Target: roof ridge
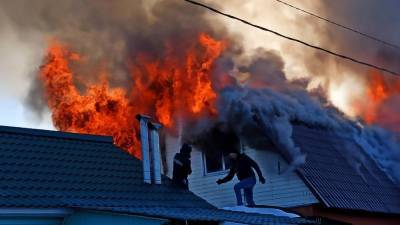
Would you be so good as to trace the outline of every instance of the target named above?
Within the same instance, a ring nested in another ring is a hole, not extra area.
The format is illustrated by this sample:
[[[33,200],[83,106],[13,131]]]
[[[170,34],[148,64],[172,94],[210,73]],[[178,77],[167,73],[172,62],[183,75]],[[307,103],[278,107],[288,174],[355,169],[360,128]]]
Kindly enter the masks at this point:
[[[10,126],[6,126],[0,125],[0,133],[4,133],[21,134],[35,136],[48,137],[64,139],[71,139],[88,141],[95,142],[102,142],[111,143],[114,141],[113,140],[112,136],[97,135],[89,134],[76,133],[60,131],[48,130],[32,128],[14,127]]]

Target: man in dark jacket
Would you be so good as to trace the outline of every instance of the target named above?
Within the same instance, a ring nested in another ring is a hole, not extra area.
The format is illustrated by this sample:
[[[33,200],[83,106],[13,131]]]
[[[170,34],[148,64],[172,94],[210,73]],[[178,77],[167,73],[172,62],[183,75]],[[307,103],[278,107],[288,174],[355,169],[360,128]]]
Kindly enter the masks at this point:
[[[241,190],[243,189],[246,199],[248,206],[255,206],[253,198],[253,189],[256,183],[255,173],[254,173],[253,169],[255,169],[258,175],[260,181],[263,185],[265,182],[265,178],[264,178],[260,169],[256,162],[246,155],[244,154],[233,152],[235,153],[229,153],[229,157],[231,162],[230,170],[228,175],[222,179],[217,180],[217,184],[221,184],[230,181],[236,175],[240,182],[235,184],[234,189],[236,196],[237,201],[237,205],[243,205]]]
[[[180,150],[180,153],[176,153],[174,157],[173,170],[173,181],[176,185],[185,189],[188,189],[188,177],[192,172],[191,167],[191,163],[190,159],[192,150],[191,146],[185,143],[186,144],[183,144]]]

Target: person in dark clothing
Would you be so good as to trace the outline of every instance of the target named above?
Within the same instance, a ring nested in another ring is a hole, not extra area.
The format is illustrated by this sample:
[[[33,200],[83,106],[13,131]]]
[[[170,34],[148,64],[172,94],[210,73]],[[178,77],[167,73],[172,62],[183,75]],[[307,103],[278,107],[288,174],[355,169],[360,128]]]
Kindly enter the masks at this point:
[[[234,185],[234,189],[236,196],[237,201],[237,205],[243,205],[241,190],[243,189],[246,199],[248,206],[255,206],[253,198],[253,189],[256,183],[255,173],[254,173],[253,169],[255,169],[259,178],[259,180],[263,185],[265,182],[265,178],[264,178],[260,169],[256,162],[246,155],[244,154],[233,152],[234,153],[229,153],[229,157],[231,162],[230,170],[228,175],[222,179],[216,180],[217,184],[221,184],[230,181],[236,175],[240,182]]]
[[[173,183],[178,186],[185,189],[188,189],[188,175],[192,174],[191,165],[191,153],[192,149],[191,146],[185,143],[182,146],[179,153],[176,153],[174,157],[173,168]]]

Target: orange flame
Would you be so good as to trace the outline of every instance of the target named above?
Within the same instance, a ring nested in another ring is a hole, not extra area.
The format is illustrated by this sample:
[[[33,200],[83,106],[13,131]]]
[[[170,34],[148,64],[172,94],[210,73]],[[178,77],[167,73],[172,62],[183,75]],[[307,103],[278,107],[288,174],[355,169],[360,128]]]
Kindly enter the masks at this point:
[[[378,71],[370,71],[368,75],[370,77],[369,81],[367,85],[365,96],[366,98],[361,101],[357,101],[355,105],[356,107],[357,114],[362,116],[367,124],[371,124],[375,123],[384,125],[386,120],[392,119],[390,118],[382,118],[381,114],[382,114],[381,110],[384,105],[388,99],[395,95],[400,94],[400,81],[390,79],[386,79],[382,73]]]
[[[364,117],[365,121],[369,124],[373,123],[377,118],[377,110],[384,100],[388,98],[390,93],[389,92],[388,87],[385,82],[382,75],[376,71],[371,73],[370,77],[372,78],[370,82],[370,85],[367,90],[367,95],[369,100]]]
[[[129,93],[124,88],[111,88],[107,80],[108,74],[104,71],[97,75],[102,79],[98,84],[85,84],[85,91],[81,93],[73,82],[77,74],[71,70],[71,63],[81,67],[86,65],[79,54],[68,50],[67,46],[55,41],[50,42],[45,62],[40,69],[40,77],[44,85],[48,105],[52,112],[52,119],[55,127],[59,130],[73,132],[107,135],[113,136],[115,144],[137,157],[140,158],[138,135],[138,125],[134,118],[137,113],[143,113],[151,115],[169,129],[174,130],[177,117],[187,117],[192,118],[205,114],[216,115],[215,101],[217,96],[211,81],[211,73],[215,60],[219,57],[225,46],[224,41],[218,41],[205,34],[200,34],[197,41],[193,41],[192,46],[185,54],[185,60],[181,60],[173,46],[167,43],[165,56],[161,59],[152,59],[146,53],[140,54],[130,66],[130,71],[133,83]]]

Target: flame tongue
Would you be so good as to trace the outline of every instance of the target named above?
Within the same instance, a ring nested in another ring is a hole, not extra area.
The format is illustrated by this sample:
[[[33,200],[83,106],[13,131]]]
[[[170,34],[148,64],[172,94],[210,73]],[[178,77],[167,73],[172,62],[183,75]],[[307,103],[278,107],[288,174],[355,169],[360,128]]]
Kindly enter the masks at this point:
[[[134,94],[134,102],[140,102],[147,104],[155,105],[155,114],[159,121],[165,126],[170,128],[175,126],[174,114],[181,116],[188,116],[192,117],[204,111],[215,113],[216,111],[214,104],[217,96],[212,86],[211,77],[211,70],[214,62],[220,55],[224,47],[224,43],[213,39],[205,34],[200,34],[199,39],[199,44],[204,48],[200,52],[197,45],[192,46],[186,53],[186,61],[182,60],[171,52],[168,52],[167,57],[161,61],[149,61],[146,55],[139,57],[135,65],[132,69],[132,76],[135,81],[135,88],[138,92]],[[145,91],[146,99],[141,95]],[[141,102],[145,100],[147,103]]]
[[[396,121],[397,114],[396,109],[399,105],[394,105],[390,103],[390,100],[394,98],[400,94],[400,82],[396,80],[384,79],[385,75],[377,71],[371,71],[368,75],[370,78],[367,85],[365,95],[366,99],[355,104],[356,106],[357,115],[361,115],[368,124],[380,124],[385,127],[391,129],[391,126],[387,126],[389,121]]]
[[[370,101],[367,106],[367,108],[365,112],[365,121],[370,124],[376,121],[377,117],[377,111],[379,107],[382,103],[384,101],[388,98],[390,93],[389,94],[388,86],[386,85],[382,75],[375,72],[376,73],[372,73],[371,78],[372,78],[370,84],[369,88],[367,90],[367,95]]]
[[[52,112],[52,117],[55,127],[63,131],[86,133],[105,135],[112,135],[116,144],[122,147],[131,153],[137,155],[134,147],[138,145],[132,119],[133,108],[130,106],[124,90],[119,88],[109,88],[108,82],[104,79],[98,84],[89,86],[84,94],[80,94],[73,82],[73,73],[70,69],[70,62],[75,61],[79,63],[80,58],[78,54],[68,51],[65,45],[53,41],[50,46],[47,53],[46,62],[40,69],[40,76],[45,86],[48,105]]]
[[[97,76],[102,78],[98,84],[86,85],[86,89],[82,94],[78,91],[73,81],[79,74],[74,73],[69,65],[73,62],[79,66],[85,66],[85,63],[77,53],[69,51],[67,47],[55,41],[50,43],[45,61],[40,70],[40,77],[45,87],[48,105],[52,112],[53,123],[57,129],[64,131],[105,135],[112,135],[116,144],[135,156],[140,158],[139,143],[137,136],[138,128],[133,117],[138,113],[144,113],[152,115],[172,131],[176,125],[176,115],[192,118],[205,113],[212,114],[216,113],[215,103],[217,95],[213,88],[211,80],[211,72],[214,62],[220,55],[225,46],[223,42],[215,40],[205,34],[200,34],[198,40],[193,42],[190,48],[185,53],[185,60],[181,59],[175,49],[167,46],[166,57],[159,60],[153,60],[145,53],[139,55],[131,66],[132,82],[133,86],[129,94],[124,88],[110,88],[107,78],[107,73],[103,72]]]

